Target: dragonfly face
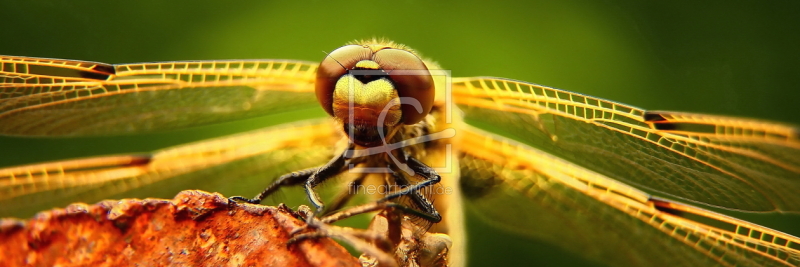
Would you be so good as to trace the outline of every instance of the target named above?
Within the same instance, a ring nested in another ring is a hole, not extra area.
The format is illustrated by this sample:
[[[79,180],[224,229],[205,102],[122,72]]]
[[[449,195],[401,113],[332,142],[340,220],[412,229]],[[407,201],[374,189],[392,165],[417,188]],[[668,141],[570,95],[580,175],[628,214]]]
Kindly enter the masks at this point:
[[[761,265],[794,266],[800,264],[800,239],[791,235],[685,204],[675,200],[729,209],[759,212],[800,212],[800,142],[797,127],[758,120],[675,112],[649,111],[616,102],[519,81],[496,78],[453,78],[442,86],[434,79],[435,89],[450,88],[453,102],[463,111],[465,122],[435,123],[429,118],[448,105],[435,103],[443,99],[437,95],[429,112],[399,110],[401,115],[390,115],[388,130],[364,130],[364,136],[386,133],[390,144],[412,135],[410,114],[425,114],[418,124],[430,125],[428,135],[452,127],[458,132],[454,138],[412,146],[407,154],[424,155],[425,160],[458,159],[450,172],[441,171],[440,187],[455,189],[454,193],[434,202],[436,210],[443,212],[443,222],[433,226],[430,232],[446,232],[454,239],[449,256],[463,257],[465,240],[459,238],[461,204],[489,221],[523,236],[545,240],[587,258],[616,266]],[[0,132],[7,135],[50,136],[137,133],[225,121],[286,111],[319,95],[314,78],[321,74],[317,63],[281,60],[172,62],[111,65],[91,62],[3,56],[0,74]],[[169,148],[146,155],[103,156],[0,169],[2,211],[37,201],[55,201],[57,196],[91,193],[98,201],[104,193],[131,188],[118,186],[122,182],[140,187],[166,180],[224,176],[228,181],[255,175],[261,178],[281,175],[264,166],[291,166],[291,171],[323,165],[344,149],[335,150],[332,145],[343,138],[344,125],[320,121],[311,121]],[[393,75],[378,59],[361,63],[366,57],[353,62],[332,62],[334,72],[349,69],[368,71],[385,70],[377,76],[347,78],[355,85],[382,80]],[[331,79],[321,99],[328,113],[344,121],[336,111],[336,83]],[[360,111],[363,125],[378,126],[372,107]],[[436,145],[454,145],[450,154]],[[332,53],[326,60],[347,60]],[[437,169],[444,165],[422,162]],[[409,92],[397,91],[397,98]],[[391,102],[394,97],[378,98]],[[437,69],[426,63],[428,71]]]
[[[379,145],[398,124],[413,125],[420,121],[430,112],[434,97],[434,83],[423,61],[411,52],[391,43],[364,43],[344,46],[331,52],[320,64],[315,85],[317,98],[325,111],[341,123],[353,142],[361,146],[369,147]],[[413,75],[392,73],[393,70],[417,70],[423,73]]]

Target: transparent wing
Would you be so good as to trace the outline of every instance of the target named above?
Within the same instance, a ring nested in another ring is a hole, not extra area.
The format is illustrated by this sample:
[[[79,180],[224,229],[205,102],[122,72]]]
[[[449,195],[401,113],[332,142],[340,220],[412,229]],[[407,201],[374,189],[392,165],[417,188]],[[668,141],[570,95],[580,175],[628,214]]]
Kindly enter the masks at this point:
[[[334,156],[334,146],[342,137],[328,120],[312,120],[279,126],[167,148],[147,155],[132,155],[104,156],[30,165],[0,169],[0,217],[28,217],[35,212],[78,202],[93,203],[106,198],[156,197],[169,198],[186,189],[197,189],[223,193],[227,195],[253,195],[280,175],[293,171],[323,164]]]
[[[465,122],[509,137],[600,174],[647,191],[651,193],[734,210],[800,212],[800,156],[800,130],[791,126],[755,120],[685,113],[647,111],[630,106],[579,94],[517,81],[495,78],[455,78],[452,89],[455,101],[465,113]]]
[[[134,133],[173,129],[240,119],[307,107],[314,105],[314,81],[317,63],[285,60],[198,61],[143,63],[113,65],[94,62],[7,56],[0,56],[0,135],[52,136],[83,136]]]
[[[540,150],[466,126],[458,132],[462,141],[461,176],[467,210],[473,210],[486,221],[526,236],[542,239],[589,258],[617,266],[797,266],[800,262],[800,239],[780,232],[722,215],[679,203],[652,198],[648,194],[596,172],[584,168]]]

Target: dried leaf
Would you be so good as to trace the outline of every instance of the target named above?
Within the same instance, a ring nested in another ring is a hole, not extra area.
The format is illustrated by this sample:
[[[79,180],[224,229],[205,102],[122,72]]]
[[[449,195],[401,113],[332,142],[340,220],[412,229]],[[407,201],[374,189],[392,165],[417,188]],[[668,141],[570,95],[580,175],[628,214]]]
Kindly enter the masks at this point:
[[[238,204],[229,210],[227,199],[220,195],[197,191],[182,191],[173,200],[153,199],[125,199],[117,201],[107,200],[94,205],[74,204],[64,209],[57,209],[40,213],[28,221],[9,219],[0,220],[0,258],[5,266],[254,266],[359,266],[358,260],[337,243],[327,238],[309,240],[290,246],[286,245],[292,231],[303,225],[288,208],[242,204]]]

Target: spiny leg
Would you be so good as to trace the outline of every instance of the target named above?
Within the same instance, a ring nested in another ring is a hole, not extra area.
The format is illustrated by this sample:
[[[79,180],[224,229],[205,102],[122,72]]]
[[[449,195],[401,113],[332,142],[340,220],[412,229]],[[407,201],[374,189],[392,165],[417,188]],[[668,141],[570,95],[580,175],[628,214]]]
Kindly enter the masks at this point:
[[[442,218],[431,202],[420,192],[421,189],[441,182],[441,176],[433,169],[415,158],[406,156],[400,151],[402,158],[405,158],[406,164],[413,171],[415,175],[423,178],[419,183],[413,184],[403,175],[392,170],[392,174],[395,178],[396,183],[403,188],[396,192],[390,193],[378,201],[388,201],[403,196],[409,196],[416,206],[422,209],[412,213],[412,214],[434,223],[440,222]]]
[[[320,218],[319,222],[322,223],[329,224],[358,215],[371,212],[390,208],[399,210],[406,214],[416,215],[420,212],[410,207],[408,207],[394,202],[384,201],[377,201],[368,203],[351,207]],[[306,212],[299,210],[301,214]]]
[[[354,230],[346,227],[340,227],[332,225],[332,223],[351,217],[392,207],[406,208],[398,204],[391,202],[372,202],[352,207],[323,217],[313,222],[313,225],[307,224],[296,229],[289,234],[293,236],[289,241],[287,245],[291,245],[298,242],[308,239],[313,239],[325,237],[336,236],[341,237],[343,232],[360,238],[374,241],[381,238],[379,235],[371,235],[366,232],[360,232],[360,234],[354,234]],[[299,215],[307,218],[313,215],[314,211],[312,211],[306,206],[301,206],[298,210]],[[300,233],[311,227],[316,230],[312,232]]]
[[[310,168],[295,172],[283,175],[280,177],[252,199],[239,196],[234,196],[229,198],[230,202],[235,202],[239,201],[254,204],[259,204],[263,199],[272,194],[284,186],[291,186],[305,183],[307,195],[310,201],[319,212],[323,207],[323,203],[316,192],[313,188],[328,179],[335,176],[344,171],[351,159],[346,157],[346,152],[355,146],[351,143],[347,150],[331,160],[323,166]]]
[[[304,188],[308,197],[310,202],[314,205],[316,214],[321,214],[324,208],[324,204],[314,188],[326,180],[339,174],[346,170],[349,167],[350,159],[346,157],[348,151],[354,149],[354,144],[351,144],[347,150],[327,163],[327,164],[321,167],[305,181]],[[313,219],[313,214],[309,217]]]
[[[311,212],[301,212],[306,217],[306,224],[292,233],[293,235],[308,228],[314,228],[319,229],[327,227],[332,223],[342,219],[365,213],[388,208],[394,209],[406,214],[426,220],[435,223],[441,221],[441,217],[430,202],[418,190],[426,185],[424,181],[416,185],[411,186],[407,179],[399,173],[392,171],[390,174],[394,176],[398,185],[403,186],[403,190],[396,192],[376,201],[348,208],[323,217],[318,219],[314,215],[319,211]],[[407,194],[415,202],[414,207],[407,206],[390,201],[390,200]],[[428,173],[430,176],[431,171],[438,177],[433,170],[415,159],[412,159],[411,167],[423,171],[418,173]],[[332,207],[343,205],[353,195],[349,193],[341,196],[333,203]],[[367,174],[367,172],[354,180],[350,187],[356,187],[362,183]],[[325,234],[305,234],[309,236],[321,235]],[[420,166],[426,167],[431,170],[424,170]],[[303,208],[307,210],[308,206]]]
[[[252,204],[260,204],[267,196],[271,195],[279,190],[283,186],[288,186],[295,185],[303,183],[309,179],[320,167],[312,167],[280,176],[280,177],[267,187],[260,193],[253,198],[247,198],[240,196],[233,196],[228,199],[230,200],[240,202],[244,202]]]

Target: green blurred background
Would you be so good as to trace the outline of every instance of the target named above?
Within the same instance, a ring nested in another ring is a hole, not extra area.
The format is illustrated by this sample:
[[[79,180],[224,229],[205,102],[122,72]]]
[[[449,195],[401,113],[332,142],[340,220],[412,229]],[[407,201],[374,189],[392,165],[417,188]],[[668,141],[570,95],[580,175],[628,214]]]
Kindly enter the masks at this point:
[[[5,22],[0,39],[0,54],[76,59],[114,63],[185,60],[285,58],[318,61],[329,51],[353,39],[384,37],[409,45],[452,71],[453,76],[497,76],[532,82],[600,97],[649,109],[686,111],[752,117],[800,125],[800,48],[800,1],[749,1],[678,1],[659,3],[652,1],[529,1],[523,4],[493,3],[486,1],[429,2],[425,1],[235,1],[52,1],[0,1],[0,11]],[[145,152],[171,145],[257,128],[294,118],[273,117],[159,134],[114,137],[56,139],[0,138],[0,167],[42,161],[103,154]],[[588,265],[574,255],[551,246],[504,233],[471,218],[467,223],[471,235],[469,256],[473,266],[503,263],[511,265]],[[733,215],[800,236],[800,216],[745,214]]]

